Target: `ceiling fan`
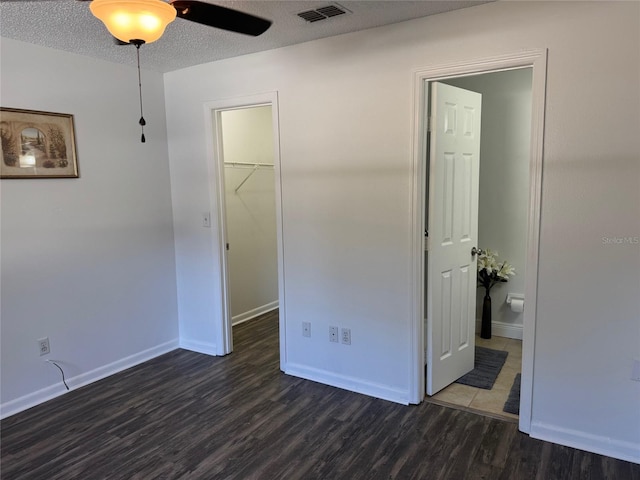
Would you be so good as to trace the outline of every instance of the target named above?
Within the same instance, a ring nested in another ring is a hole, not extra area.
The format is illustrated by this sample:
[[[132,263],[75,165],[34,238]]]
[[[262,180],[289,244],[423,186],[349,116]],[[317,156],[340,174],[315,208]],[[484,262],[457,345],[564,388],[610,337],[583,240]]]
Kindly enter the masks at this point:
[[[270,26],[272,22],[268,20],[236,10],[196,0],[173,0],[169,4],[176,9],[176,16],[183,19],[213,27],[253,36],[258,36],[265,32]]]
[[[161,37],[167,25],[173,21],[176,17],[212,27],[252,36],[259,36],[269,28],[272,22],[256,16],[233,9],[197,0],[174,0],[167,2],[160,0],[92,0],[89,8],[95,17],[101,20],[120,44],[130,44],[135,40],[150,43]]]
[[[197,23],[212,27],[253,36],[261,35],[270,27],[271,21],[232,9],[197,0],[172,0],[168,3],[162,0],[92,0],[89,8],[94,16],[102,21],[117,43],[122,45],[129,44],[135,45],[137,53],[138,76],[140,99],[140,117],[139,124],[142,130],[141,142],[145,142],[144,128],[146,124],[142,109],[142,90],[140,74],[140,46],[158,40],[162,35],[167,25],[177,17]]]

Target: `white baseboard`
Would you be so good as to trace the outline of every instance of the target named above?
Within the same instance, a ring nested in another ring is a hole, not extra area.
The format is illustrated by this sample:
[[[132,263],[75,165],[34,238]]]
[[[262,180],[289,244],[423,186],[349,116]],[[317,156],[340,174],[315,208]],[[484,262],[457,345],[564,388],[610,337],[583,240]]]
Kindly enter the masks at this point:
[[[631,462],[640,464],[640,444],[616,440],[608,437],[599,436],[576,430],[561,428],[551,425],[539,422],[531,422],[530,437],[574,448]]]
[[[208,342],[204,342],[200,341],[181,338],[179,342],[179,347],[183,349],[189,350],[195,352],[214,356],[218,355],[217,351],[216,344]]]
[[[276,309],[280,306],[278,300],[277,300],[272,302],[232,317],[232,325],[236,325],[247,321],[264,314]]]
[[[496,321],[492,321],[492,335],[502,337],[522,340],[523,336],[523,325],[519,325],[509,324],[501,322]],[[476,332],[481,332],[481,319],[476,319]]]
[[[345,376],[322,370],[302,365],[289,363],[281,369],[287,374],[298,377],[339,388],[346,390],[405,405],[409,405],[409,392],[405,390],[394,389],[385,385],[376,384],[352,377]]]
[[[66,381],[71,391],[102,379],[178,348],[178,340],[175,339],[121,359],[68,379]],[[62,395],[68,393],[60,382],[7,402],[0,405],[0,419],[5,418]]]

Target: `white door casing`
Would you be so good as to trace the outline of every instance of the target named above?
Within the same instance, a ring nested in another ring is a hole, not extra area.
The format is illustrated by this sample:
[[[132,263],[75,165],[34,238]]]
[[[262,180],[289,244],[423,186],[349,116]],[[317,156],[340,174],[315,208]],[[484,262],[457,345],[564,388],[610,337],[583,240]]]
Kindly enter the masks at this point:
[[[475,322],[477,257],[472,253],[472,248],[477,246],[481,111],[482,94],[435,82],[431,86],[431,130],[429,160],[429,239],[427,293],[427,394],[433,395],[474,368],[475,346]]]
[[[519,430],[525,433],[531,433],[533,398],[535,334],[536,330],[538,270],[543,163],[544,120],[545,115],[547,63],[548,49],[525,49],[518,52],[484,58],[457,61],[430,66],[414,71],[413,167],[412,202],[412,254],[411,269],[412,329],[409,358],[410,403],[418,404],[423,401],[425,393],[425,340],[424,336],[425,322],[425,274],[424,267],[425,193],[427,189],[425,182],[425,153],[427,149],[425,121],[428,95],[424,87],[425,81],[437,81],[441,79],[494,72],[517,68],[532,68],[532,107],[530,151],[529,200],[525,292],[527,307],[524,313],[523,328],[522,377],[520,401]]]
[[[230,305],[227,257],[226,247],[227,239],[227,231],[225,215],[224,180],[221,128],[219,120],[219,111],[268,105],[272,107],[272,123],[274,142],[275,194],[276,208],[278,279],[279,329],[280,368],[284,370],[286,366],[286,317],[282,207],[282,193],[280,171],[279,112],[278,95],[276,91],[259,94],[213,101],[203,104],[205,129],[209,133],[206,137],[207,147],[207,161],[209,176],[210,208],[212,215],[211,227],[216,233],[216,240],[212,245],[212,255],[220,266],[219,271],[220,296],[215,300],[220,309],[212,320],[216,337],[216,354],[221,356],[231,353],[233,349],[232,324]]]

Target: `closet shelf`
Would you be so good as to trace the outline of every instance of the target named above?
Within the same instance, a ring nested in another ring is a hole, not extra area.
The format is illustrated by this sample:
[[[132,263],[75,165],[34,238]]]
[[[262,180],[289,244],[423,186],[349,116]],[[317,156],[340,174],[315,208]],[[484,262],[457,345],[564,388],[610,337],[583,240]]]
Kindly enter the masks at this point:
[[[234,166],[249,167],[253,167],[246,177],[241,181],[233,192],[238,193],[238,191],[244,184],[255,172],[257,169],[266,167],[269,168],[274,168],[273,164],[262,163],[240,162],[224,162],[224,165]]]
[[[241,162],[226,162],[225,160],[224,165],[235,166],[250,167],[248,166],[255,167],[253,166],[264,167],[274,167],[274,164],[264,163]]]

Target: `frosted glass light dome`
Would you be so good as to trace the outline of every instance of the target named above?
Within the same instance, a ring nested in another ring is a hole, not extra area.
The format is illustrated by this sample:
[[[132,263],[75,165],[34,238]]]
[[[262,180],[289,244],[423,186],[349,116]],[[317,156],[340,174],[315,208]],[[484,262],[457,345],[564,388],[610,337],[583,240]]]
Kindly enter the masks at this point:
[[[119,40],[129,43],[133,40],[141,40],[145,43],[150,43],[156,41],[162,36],[167,25],[175,19],[176,11],[174,7],[161,0],[93,0],[90,5],[91,13],[103,22],[110,33]]]

